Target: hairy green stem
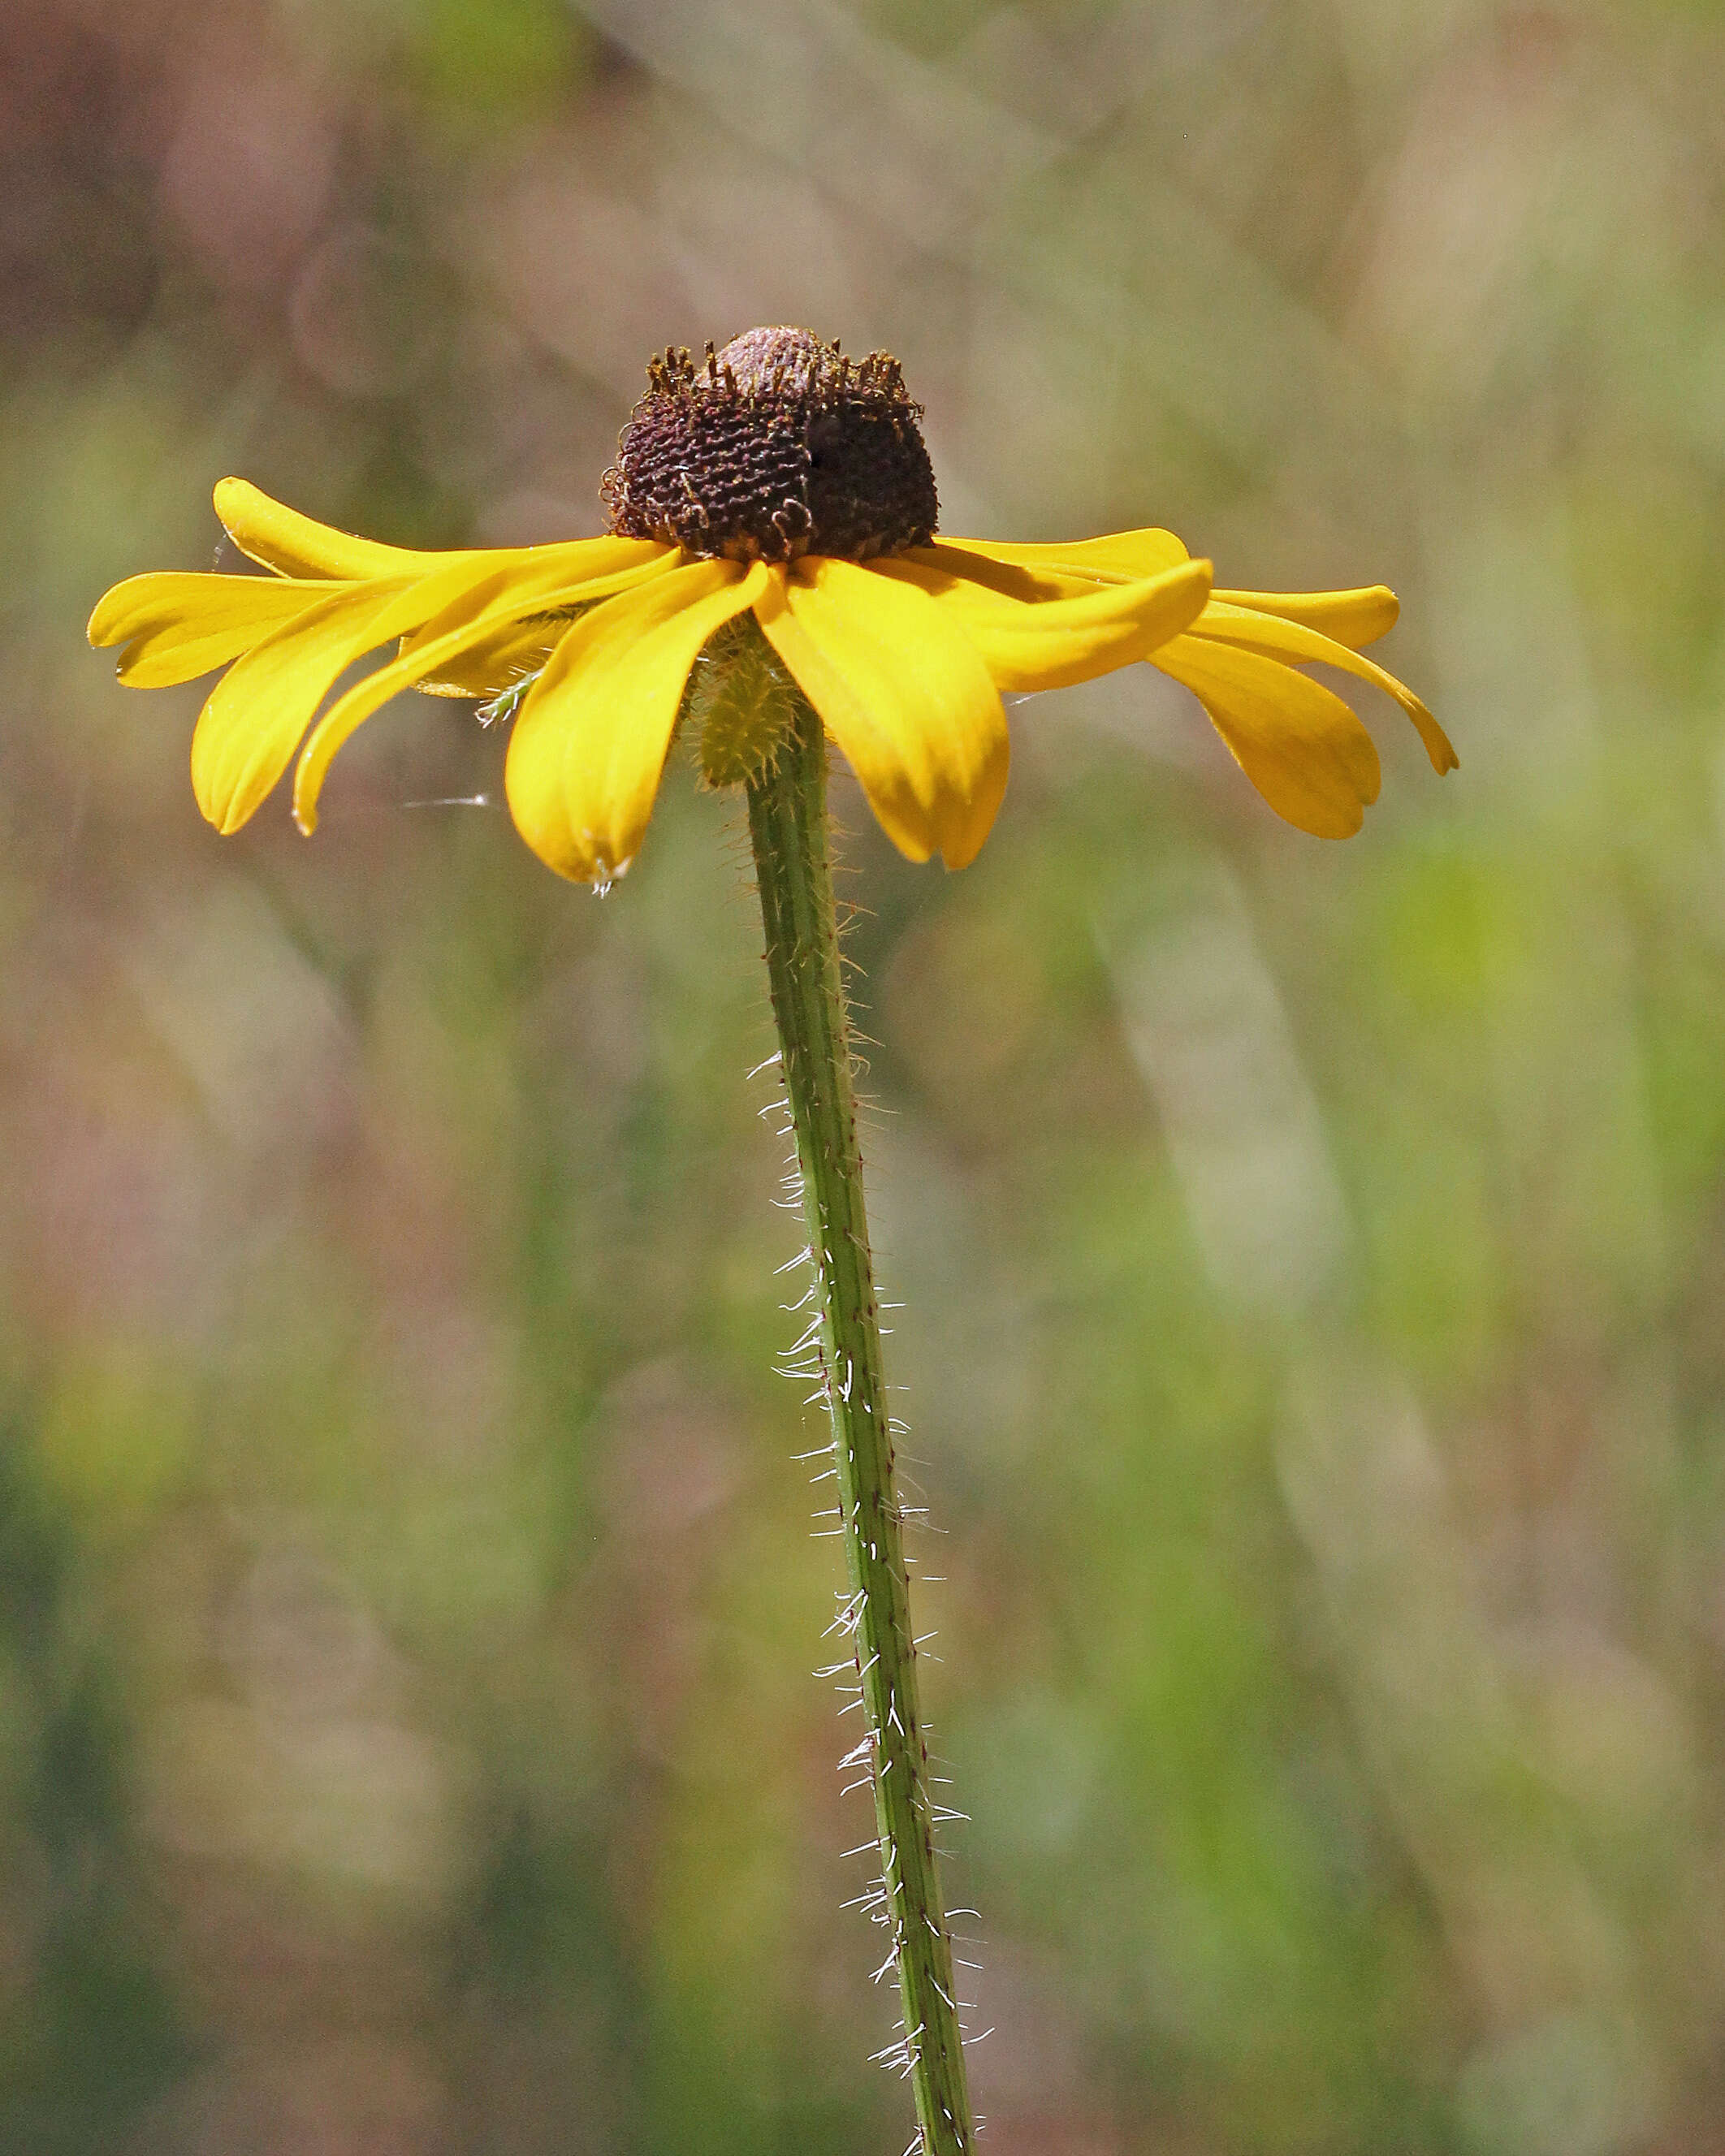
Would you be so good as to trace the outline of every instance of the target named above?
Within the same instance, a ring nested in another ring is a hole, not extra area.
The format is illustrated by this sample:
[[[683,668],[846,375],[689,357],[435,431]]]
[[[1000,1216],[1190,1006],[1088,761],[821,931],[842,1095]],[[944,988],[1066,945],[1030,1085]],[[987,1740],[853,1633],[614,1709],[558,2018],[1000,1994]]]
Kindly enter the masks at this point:
[[[749,821],[764,924],[772,999],[796,1146],[810,1254],[818,1275],[819,1323],[812,1326],[833,1432],[838,1494],[850,1589],[839,1623],[853,1645],[867,1731],[855,1760],[872,1779],[881,1867],[875,1907],[891,1931],[904,2016],[904,2061],[914,2088],[923,2156],[971,2156],[973,2144],[949,1935],[937,1881],[926,1743],[918,1710],[908,1589],[857,1139],[849,1028],[839,967],[825,803],[825,749],[819,717],[799,696],[796,724],[771,770],[747,787]]]

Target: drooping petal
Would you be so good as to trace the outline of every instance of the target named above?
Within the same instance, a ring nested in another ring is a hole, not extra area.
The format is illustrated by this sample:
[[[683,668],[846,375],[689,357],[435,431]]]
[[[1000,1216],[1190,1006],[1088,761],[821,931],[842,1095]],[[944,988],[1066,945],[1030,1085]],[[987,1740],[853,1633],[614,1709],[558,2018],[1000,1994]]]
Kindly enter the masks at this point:
[[[689,673],[702,646],[718,628],[752,603],[773,577],[767,567],[706,559],[673,569],[593,608],[568,628],[521,708],[506,765],[506,788],[513,818],[525,840],[550,867],[573,880],[601,881],[627,869],[644,834]]]
[[[413,617],[402,621],[403,643],[397,657],[351,690],[320,720],[301,755],[295,778],[294,811],[299,826],[308,836],[316,828],[317,799],[333,757],[357,728],[394,695],[462,662],[475,648],[495,644],[569,591],[585,592],[590,585],[570,586],[557,548],[523,554],[499,551],[448,557],[437,575],[420,580],[406,597]],[[660,566],[657,559],[598,582],[600,591],[639,581]]]
[[[1394,591],[1381,586],[1318,593],[1281,593],[1227,590],[1212,593],[1216,601],[1275,616],[1313,629],[1353,649],[1378,639],[1397,624],[1400,604]]]
[[[1458,767],[1459,759],[1445,733],[1421,701],[1385,670],[1313,628],[1235,603],[1212,601],[1193,626],[1193,634],[1291,661],[1322,661],[1346,670],[1383,690],[1403,707],[1418,731],[1434,768],[1440,776]]]
[[[1343,838],[1359,830],[1364,806],[1377,798],[1381,778],[1378,755],[1368,733],[1346,703],[1312,678],[1263,654],[1188,634],[1156,651],[1151,663],[1192,689],[1249,778],[1278,815],[1319,838]]]
[[[435,677],[419,680],[413,685],[423,694],[488,701],[542,670],[556,646],[581,609],[572,608],[487,631],[453,659],[439,664]],[[403,655],[409,646],[403,641]]]
[[[760,625],[855,769],[875,814],[901,850],[916,861],[940,850],[949,869],[966,866],[981,848],[1004,798],[1009,764],[1009,735],[998,690],[979,653],[959,624],[916,583],[845,561],[810,557],[755,603]]]
[[[193,737],[191,774],[200,811],[225,835],[239,829],[262,802],[285,770],[317,707],[341,672],[382,638],[373,626],[408,587],[404,580],[341,586],[258,642],[232,667],[206,702]]]
[[[1012,581],[1003,579],[995,588],[1024,598],[1070,596],[1069,587],[1154,578],[1188,560],[1188,549],[1174,534],[1153,526],[1132,531],[1071,542],[1022,543],[955,537],[937,539],[928,548],[911,549],[906,557],[938,567],[937,558],[957,552],[974,558],[958,572],[976,578],[975,557],[1014,573]]]
[[[119,678],[129,686],[151,687],[178,684],[228,664],[271,632],[334,591],[331,585],[246,575],[163,572],[137,575],[113,588],[100,600],[88,623],[88,639],[96,648],[124,643],[118,666]]]
[[[403,652],[348,690],[317,723],[300,754],[294,788],[294,816],[301,832],[309,836],[316,827],[318,799],[329,766],[337,751],[364,721],[400,690],[413,686],[421,675],[458,656],[474,632],[475,624],[510,581],[506,567],[461,589],[424,627],[433,634],[409,639]]]
[[[876,572],[912,584],[927,593],[981,655],[997,688],[1007,692],[1031,692],[1076,684],[1144,659],[1197,619],[1209,593],[1210,564],[1187,562],[1149,578],[1086,588],[1083,596],[1026,603],[946,565],[962,557],[951,549],[937,569],[923,559],[885,559],[870,566]]]
[[[488,610],[489,621],[475,623],[475,634],[453,667],[439,666],[435,675],[416,684],[429,694],[493,696],[542,665],[578,611],[666,572],[681,559],[679,548],[632,541],[573,542],[578,555],[558,547],[526,550],[508,557],[514,566],[510,582]],[[524,623],[516,598],[528,589],[542,594],[536,607],[543,619]],[[429,623],[404,643],[402,656],[409,657],[413,644],[439,632]],[[475,557],[475,561],[504,560],[501,556]]]
[[[237,662],[213,693],[198,722],[193,745],[193,778],[201,808],[225,834],[237,829],[254,813],[283,773],[321,703],[342,671],[368,651],[411,632],[478,587],[489,592],[497,571],[486,554],[439,556],[434,573],[338,586],[340,596],[318,603],[265,639]]]

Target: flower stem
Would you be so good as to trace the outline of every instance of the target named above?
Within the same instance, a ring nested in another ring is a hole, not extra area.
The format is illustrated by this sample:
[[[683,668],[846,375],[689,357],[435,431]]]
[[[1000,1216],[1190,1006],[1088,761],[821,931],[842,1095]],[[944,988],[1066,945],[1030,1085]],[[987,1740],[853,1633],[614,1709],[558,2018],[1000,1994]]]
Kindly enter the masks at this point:
[[[799,695],[796,723],[771,770],[747,787],[748,815],[765,930],[771,993],[795,1140],[810,1253],[818,1273],[819,1351],[824,1399],[830,1417],[850,1594],[840,1618],[854,1648],[867,1732],[856,1763],[871,1772],[881,1864],[878,1907],[891,1933],[923,2156],[972,2156],[973,2143],[948,1933],[937,1876],[927,1751],[917,1704],[906,1574],[857,1139],[849,1025],[840,973],[825,803],[826,757],[820,720]]]

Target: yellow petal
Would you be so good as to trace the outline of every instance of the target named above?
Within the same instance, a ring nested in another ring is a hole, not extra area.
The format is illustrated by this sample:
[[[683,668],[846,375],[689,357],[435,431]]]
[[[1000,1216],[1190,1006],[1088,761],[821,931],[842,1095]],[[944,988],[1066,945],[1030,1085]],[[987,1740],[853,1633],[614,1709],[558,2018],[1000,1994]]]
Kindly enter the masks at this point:
[[[1230,590],[1214,593],[1216,601],[1276,616],[1316,629],[1353,649],[1374,640],[1394,626],[1399,613],[1399,603],[1393,590],[1382,585],[1356,589],[1307,593],[1270,593]]]
[[[177,685],[225,665],[317,600],[332,595],[328,583],[294,583],[275,578],[198,572],[151,572],[129,578],[105,593],[92,613],[86,633],[94,647],[125,644],[118,665],[119,679],[133,687]]]
[[[958,552],[973,558],[958,572],[975,577],[974,557],[1015,573],[1015,582],[1001,581],[995,588],[1024,598],[1070,596],[1067,586],[1137,580],[1158,576],[1188,560],[1188,550],[1175,535],[1154,526],[1071,542],[1020,543],[956,537],[938,539],[929,547],[910,550],[907,558],[940,567],[938,557]]]
[[[341,672],[386,634],[374,627],[407,587],[398,583],[341,586],[259,642],[232,667],[206,702],[191,747],[194,793],[203,815],[226,835],[248,820],[283,773],[319,704]]]
[[[579,609],[572,609],[497,628],[465,649],[452,660],[439,664],[434,678],[422,679],[414,685],[422,694],[487,701],[543,669],[557,644],[572,624]],[[409,646],[403,641],[403,655]]]
[[[1192,689],[1249,778],[1277,814],[1301,829],[1326,839],[1350,836],[1361,827],[1363,806],[1377,798],[1381,778],[1377,752],[1366,730],[1344,701],[1310,677],[1259,653],[1187,634],[1156,652],[1151,663]]]
[[[471,637],[477,621],[509,583],[511,572],[506,566],[457,591],[394,660],[374,670],[341,697],[316,724],[300,757],[294,788],[294,816],[301,832],[309,837],[317,826],[317,803],[325,777],[335,754],[363,721],[401,690],[413,685],[421,675],[459,656]]]
[[[922,559],[900,557],[870,564],[874,571],[910,583],[926,592],[980,654],[997,688],[1007,692],[1029,692],[1074,685],[1138,661],[1194,622],[1209,597],[1210,565],[1190,561],[1155,576],[1124,583],[1088,586],[1082,596],[1028,603],[948,568],[935,568]]]
[[[411,551],[339,532],[275,501],[246,481],[231,477],[218,483],[214,495],[217,514],[235,543],[254,559],[287,575],[357,579],[430,573],[455,562],[486,557],[489,567],[502,567],[506,561],[531,561],[536,568],[556,566],[572,585],[675,555],[677,550],[656,542],[605,537],[554,542],[541,547]]]
[[[542,665],[578,611],[667,571],[681,559],[680,549],[626,540],[605,540],[472,557],[480,565],[492,561],[513,564],[510,581],[490,607],[490,634],[480,635],[487,624],[475,621],[475,635],[460,654],[459,664],[416,685],[430,694],[493,696]],[[517,597],[529,588],[543,594],[536,610],[543,619],[523,622]],[[437,632],[429,624],[403,644],[403,657],[409,656],[415,643]]]
[[[1441,776],[1458,766],[1459,759],[1445,733],[1421,701],[1386,670],[1309,626],[1233,602],[1213,601],[1193,626],[1193,634],[1292,661],[1318,660],[1341,668],[1378,687],[1400,704],[1419,732],[1434,769]]]
[[[626,870],[644,834],[688,675],[700,649],[719,627],[749,606],[771,580],[766,567],[713,559],[680,567],[598,605],[568,628],[527,697],[515,725],[506,762],[506,786],[513,819],[526,841],[550,867],[574,880],[602,881]]]
[[[403,549],[341,533],[272,500],[249,482],[232,476],[218,482],[213,492],[217,516],[236,544],[252,558],[287,576],[367,580],[435,571],[451,558],[448,552]]]
[[[490,555],[439,556],[434,573],[341,586],[339,597],[320,603],[265,639],[234,665],[207,703],[193,744],[193,783],[203,813],[226,834],[249,818],[279,778],[323,699],[342,671],[372,648],[395,641],[473,591],[489,595],[498,571]],[[536,587],[527,585],[526,604],[539,604]]]
[[[308,836],[316,828],[317,801],[330,762],[356,728],[397,693],[461,662],[477,644],[493,644],[570,590],[586,591],[590,585],[570,586],[559,549],[547,548],[531,554],[495,550],[444,557],[438,574],[419,580],[397,605],[413,611],[400,624],[408,632],[397,658],[353,687],[320,720],[301,755],[295,778],[294,810],[296,822]],[[659,566],[654,562],[601,582],[599,587],[636,581]]]
[[[901,852],[918,861],[938,850],[950,869],[968,865],[987,837],[1005,791],[1009,762],[1009,736],[999,693],[979,654],[960,625],[916,584],[849,562],[809,557],[755,603],[761,626],[852,765],[875,816]]]

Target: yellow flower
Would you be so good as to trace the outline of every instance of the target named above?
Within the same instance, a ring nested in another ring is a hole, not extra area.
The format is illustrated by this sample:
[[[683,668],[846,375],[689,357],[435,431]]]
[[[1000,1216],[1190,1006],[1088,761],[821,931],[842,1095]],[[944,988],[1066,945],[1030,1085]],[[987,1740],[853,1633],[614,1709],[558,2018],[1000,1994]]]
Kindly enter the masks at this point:
[[[1409,711],[1440,772],[1455,762],[1448,742],[1417,698],[1354,650],[1393,624],[1397,603],[1387,589],[1289,597],[1210,591],[1210,567],[1158,530],[1044,547],[935,538],[933,478],[896,366],[877,354],[856,366],[802,331],[752,331],[696,369],[682,353],[655,364],[604,490],[614,536],[519,549],[416,552],[341,534],[230,478],[215,490],[218,517],[268,577],[160,572],[129,578],[103,597],[89,624],[93,644],[121,644],[120,678],[133,686],[163,686],[226,666],[194,733],[191,771],[200,809],[224,834],[249,819],[298,752],[294,814],[309,833],[331,758],[364,720],[404,687],[517,703],[505,778],[513,820],[538,855],[564,876],[603,883],[625,870],[640,845],[696,659],[725,624],[748,613],[850,762],[880,824],[906,856],[967,865],[986,839],[1006,787],[1009,746],[1001,694],[1068,685],[1147,658],[1194,690],[1248,775],[1281,815],[1322,836],[1351,834],[1378,787],[1371,738],[1341,699],[1296,668],[1321,659],[1378,683]],[[368,653],[394,645],[395,654],[322,710],[340,675]]]

